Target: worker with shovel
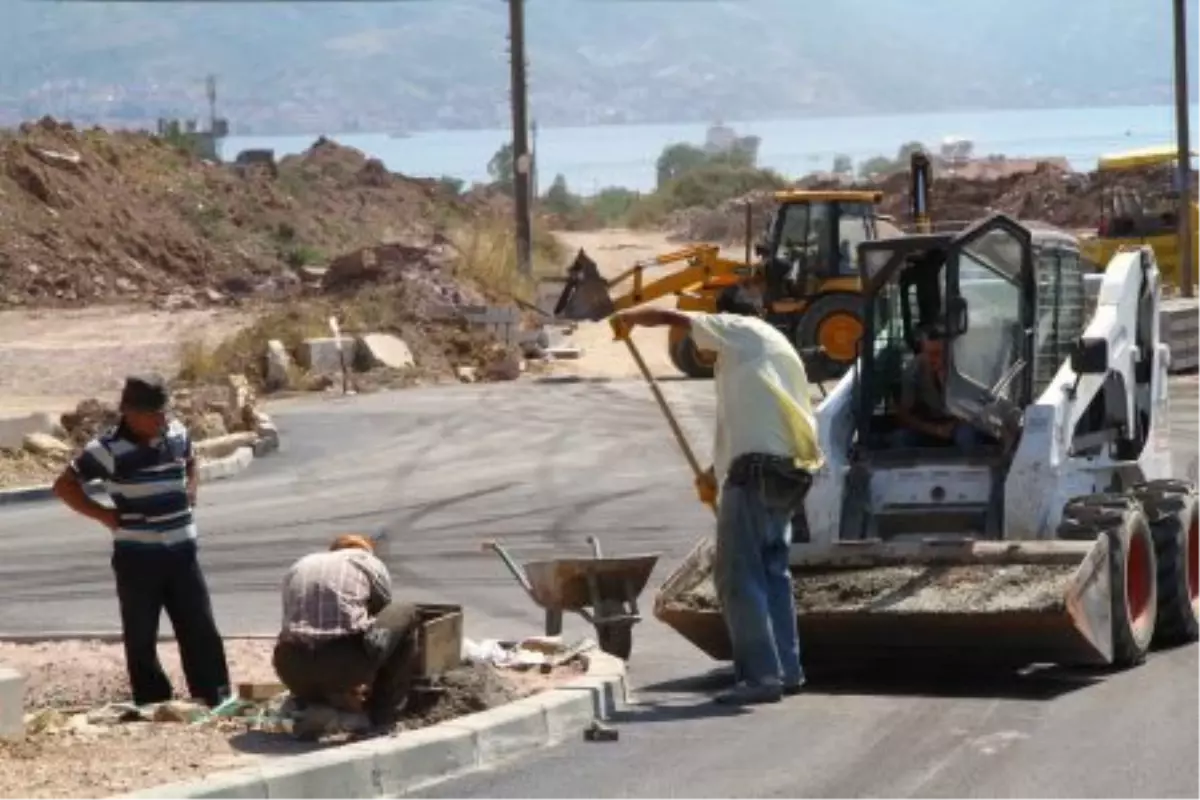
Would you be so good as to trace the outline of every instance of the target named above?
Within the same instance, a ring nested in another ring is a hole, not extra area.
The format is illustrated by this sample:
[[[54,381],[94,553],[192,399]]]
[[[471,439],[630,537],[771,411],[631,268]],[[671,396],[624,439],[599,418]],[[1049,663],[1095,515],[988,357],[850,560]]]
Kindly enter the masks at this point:
[[[714,578],[733,649],[737,685],[716,698],[721,703],[767,703],[798,692],[804,681],[789,567],[792,516],[800,509],[811,482],[811,473],[822,464],[804,364],[787,338],[759,316],[759,305],[745,289],[721,293],[715,314],[648,308],[630,309],[615,316],[614,329],[625,338],[633,326],[686,328],[698,348],[715,353],[716,425],[713,466],[696,479],[701,501],[718,507]]]

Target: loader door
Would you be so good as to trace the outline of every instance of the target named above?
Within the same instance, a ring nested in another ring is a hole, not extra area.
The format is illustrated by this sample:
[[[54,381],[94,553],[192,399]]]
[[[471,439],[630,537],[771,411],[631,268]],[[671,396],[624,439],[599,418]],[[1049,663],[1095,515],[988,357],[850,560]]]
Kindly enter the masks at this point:
[[[975,426],[979,430],[1002,441],[1018,431],[1023,410],[1030,402],[1032,389],[1032,330],[1035,299],[1030,231],[1006,216],[997,214],[964,231],[952,244],[945,273],[947,326],[951,339],[947,352],[946,404],[950,413]]]

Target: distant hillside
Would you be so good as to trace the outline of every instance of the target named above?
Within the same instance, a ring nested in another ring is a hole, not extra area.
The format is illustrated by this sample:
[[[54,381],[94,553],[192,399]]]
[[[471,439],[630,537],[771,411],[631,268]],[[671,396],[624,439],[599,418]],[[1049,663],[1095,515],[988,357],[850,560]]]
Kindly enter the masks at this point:
[[[1170,3],[1142,0],[847,0],[819,3],[797,0],[676,1],[656,0],[528,0],[528,27],[533,114],[544,125],[581,125],[606,121],[665,122],[990,108],[1160,104],[1171,103],[1172,76]],[[456,127],[504,127],[508,125],[507,10],[501,0],[433,0],[386,3],[62,3],[51,0],[8,0],[0,33],[0,124],[49,114],[87,122],[148,124],[162,114],[203,115],[205,74],[219,77],[220,107],[238,132],[384,131]],[[1195,47],[1197,0],[1189,0],[1191,47]]]

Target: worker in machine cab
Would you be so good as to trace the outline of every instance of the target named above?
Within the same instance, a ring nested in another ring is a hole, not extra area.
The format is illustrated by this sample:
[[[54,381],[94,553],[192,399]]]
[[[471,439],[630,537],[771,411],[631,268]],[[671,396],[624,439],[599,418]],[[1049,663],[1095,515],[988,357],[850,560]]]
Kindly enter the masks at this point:
[[[900,426],[893,435],[892,446],[901,448],[952,445],[963,452],[972,452],[983,440],[977,429],[951,415],[945,404],[947,368],[945,355],[946,339],[944,328],[936,323],[924,327],[919,331],[918,353],[908,364],[901,378],[901,392],[895,415]]]
[[[273,665],[281,681],[300,704],[319,704],[350,712],[366,711],[372,724],[379,726],[392,724],[406,704],[417,667],[417,610],[414,605],[393,602],[391,579],[385,564],[375,555],[372,541],[360,535],[339,535],[327,551],[304,556],[291,567],[282,583],[283,623],[273,655]]]
[[[804,681],[789,563],[793,515],[800,510],[811,483],[811,474],[822,464],[804,364],[787,337],[759,316],[759,304],[751,292],[729,289],[719,297],[715,314],[644,308],[619,313],[615,327],[624,336],[633,325],[686,328],[698,348],[715,354],[716,424],[713,467],[696,481],[701,500],[718,508],[714,579],[732,645],[736,685],[716,698],[721,703],[771,703],[798,692]]]

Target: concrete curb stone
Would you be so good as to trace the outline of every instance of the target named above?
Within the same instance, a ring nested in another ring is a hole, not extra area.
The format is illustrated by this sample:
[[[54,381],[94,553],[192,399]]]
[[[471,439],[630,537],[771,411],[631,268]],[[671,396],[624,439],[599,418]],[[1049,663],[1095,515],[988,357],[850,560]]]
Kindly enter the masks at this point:
[[[0,738],[20,736],[24,733],[24,698],[25,676],[13,669],[0,666]]]
[[[554,745],[584,730],[594,719],[607,719],[628,700],[624,662],[598,651],[589,653],[589,673],[562,686],[499,707],[384,739],[376,739],[301,755],[283,757],[245,768],[210,775],[198,781],[153,787],[123,796],[127,798],[321,798],[325,797],[368,798],[396,796]]]
[[[206,482],[228,478],[238,474],[248,468],[256,457],[261,458],[278,450],[280,445],[279,435],[273,424],[267,421],[264,425],[259,437],[252,446],[240,447],[228,456],[203,462],[199,469],[201,482]],[[49,499],[53,497],[52,487],[47,485],[0,490],[0,507],[8,505]],[[103,487],[99,482],[85,485],[85,490],[90,497],[104,493]]]

